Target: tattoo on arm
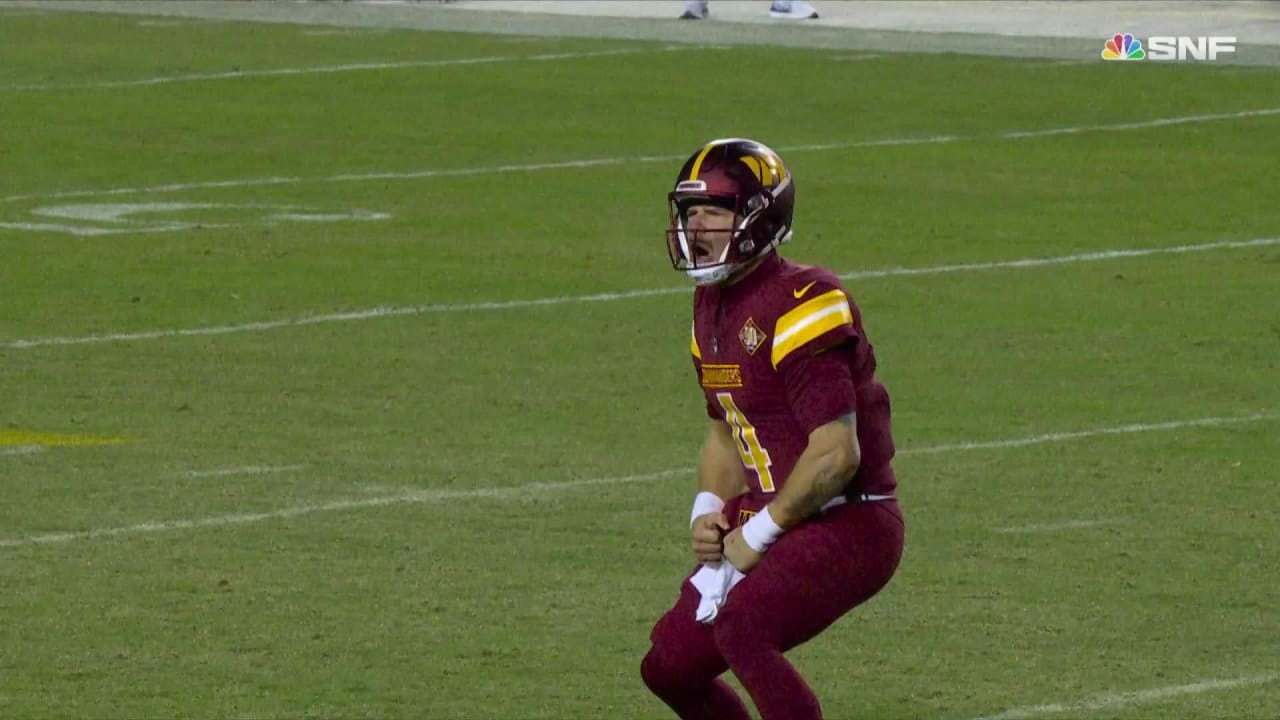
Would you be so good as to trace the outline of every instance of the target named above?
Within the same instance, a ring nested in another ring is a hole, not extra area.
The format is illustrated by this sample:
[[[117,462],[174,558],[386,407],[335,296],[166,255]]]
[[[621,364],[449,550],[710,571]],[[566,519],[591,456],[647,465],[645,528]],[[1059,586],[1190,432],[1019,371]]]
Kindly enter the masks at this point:
[[[774,519],[785,527],[791,527],[805,518],[815,514],[828,502],[844,492],[853,475],[840,453],[824,449],[819,450],[810,446],[802,456],[793,473],[799,470],[799,475],[808,477],[808,481],[800,480],[787,483],[772,504],[776,509]],[[856,415],[852,412],[835,419],[845,428],[837,434],[846,438],[856,430]]]
[[[819,469],[800,504],[805,517],[815,513],[827,502],[843,492],[851,478],[834,468],[825,466]],[[837,418],[837,421],[853,430],[856,428],[856,415],[853,411]]]
[[[818,472],[800,504],[803,516],[807,516],[816,513],[827,502],[841,493],[848,481],[849,477],[837,476],[832,468],[825,467]]]

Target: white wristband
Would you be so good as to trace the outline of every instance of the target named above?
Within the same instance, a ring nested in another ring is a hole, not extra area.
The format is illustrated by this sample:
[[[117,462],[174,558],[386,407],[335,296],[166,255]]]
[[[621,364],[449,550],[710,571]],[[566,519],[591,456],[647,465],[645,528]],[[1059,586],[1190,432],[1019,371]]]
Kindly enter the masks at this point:
[[[697,494],[693,504],[690,522],[691,527],[694,520],[698,517],[705,514],[718,512],[722,510],[725,504],[724,500],[712,492],[706,491],[702,491]]]
[[[747,545],[757,552],[764,552],[785,531],[773,521],[767,506],[749,519],[742,527],[742,538]]]

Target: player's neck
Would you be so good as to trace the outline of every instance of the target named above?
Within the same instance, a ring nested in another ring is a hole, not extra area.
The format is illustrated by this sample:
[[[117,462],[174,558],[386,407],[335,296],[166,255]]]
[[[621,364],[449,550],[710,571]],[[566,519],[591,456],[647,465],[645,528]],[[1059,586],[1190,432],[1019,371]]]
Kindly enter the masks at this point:
[[[769,252],[764,255],[755,259],[745,266],[726,281],[723,286],[726,289],[737,285],[753,275],[763,266],[769,263],[773,263],[778,257],[776,252]]]

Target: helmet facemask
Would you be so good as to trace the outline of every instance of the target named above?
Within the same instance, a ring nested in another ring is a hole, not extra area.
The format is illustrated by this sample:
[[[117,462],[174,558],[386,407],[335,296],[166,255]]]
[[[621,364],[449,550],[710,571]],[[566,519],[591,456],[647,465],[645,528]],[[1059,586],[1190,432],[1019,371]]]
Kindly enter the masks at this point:
[[[775,153],[757,142],[738,138],[711,141],[687,160],[669,197],[669,224],[667,232],[667,246],[672,265],[700,285],[722,284],[748,269],[779,245],[790,239],[792,211],[794,206],[794,186],[790,174]],[[714,207],[709,221],[690,222],[690,209],[701,206]]]
[[[790,238],[790,228],[786,226],[773,228],[757,222],[758,217],[772,204],[773,196],[766,191],[751,197],[743,208],[737,196],[678,190],[669,194],[669,228],[667,232],[667,248],[674,268],[683,272],[699,285],[713,285],[723,283],[744,267]],[[714,206],[732,213],[732,222],[724,229],[688,229],[688,213],[693,206]]]

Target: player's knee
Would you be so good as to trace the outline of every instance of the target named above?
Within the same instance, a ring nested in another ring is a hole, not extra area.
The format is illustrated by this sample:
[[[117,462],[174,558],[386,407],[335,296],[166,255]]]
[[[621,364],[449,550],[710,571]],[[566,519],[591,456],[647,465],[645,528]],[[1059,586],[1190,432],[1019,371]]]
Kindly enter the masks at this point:
[[[651,648],[642,661],[640,669],[642,679],[647,687],[656,695],[663,697],[669,689],[671,678],[671,673],[669,669],[659,656],[655,649]]]
[[[687,673],[683,673],[670,659],[654,647],[646,655],[641,664],[641,676],[646,686],[657,696],[664,699],[670,699],[680,696],[685,689]]]

